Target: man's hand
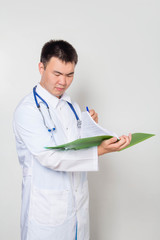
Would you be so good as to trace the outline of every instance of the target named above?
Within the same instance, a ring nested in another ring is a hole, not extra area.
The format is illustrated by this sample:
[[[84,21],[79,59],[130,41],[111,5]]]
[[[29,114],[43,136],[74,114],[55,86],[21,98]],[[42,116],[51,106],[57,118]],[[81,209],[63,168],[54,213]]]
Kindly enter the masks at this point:
[[[98,156],[102,155],[106,153],[112,152],[119,151],[129,145],[131,141],[132,135],[131,137],[131,133],[130,132],[129,136],[124,136],[126,135],[121,136],[119,141],[118,142],[116,137],[110,138],[112,139],[102,141],[102,142],[98,147]]]
[[[94,111],[96,110],[93,109],[89,110],[90,115],[95,122],[98,123],[98,114]]]

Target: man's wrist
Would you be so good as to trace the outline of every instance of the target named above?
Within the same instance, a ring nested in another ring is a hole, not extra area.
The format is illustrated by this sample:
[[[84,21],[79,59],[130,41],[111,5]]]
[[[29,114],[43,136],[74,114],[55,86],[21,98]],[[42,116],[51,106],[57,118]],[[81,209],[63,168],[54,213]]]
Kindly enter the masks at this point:
[[[98,147],[98,156],[100,156],[107,153],[109,152],[100,145]]]

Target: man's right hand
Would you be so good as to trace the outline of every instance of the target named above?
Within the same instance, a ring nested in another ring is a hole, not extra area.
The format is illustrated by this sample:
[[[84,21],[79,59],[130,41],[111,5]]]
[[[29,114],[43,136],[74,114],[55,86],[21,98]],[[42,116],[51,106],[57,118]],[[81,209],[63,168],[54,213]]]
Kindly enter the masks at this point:
[[[131,133],[130,132],[129,136],[124,136],[126,135],[121,136],[119,141],[118,142],[116,137],[110,138],[112,139],[102,141],[102,142],[98,147],[98,156],[111,152],[119,151],[121,150],[130,144],[132,136],[131,137]]]

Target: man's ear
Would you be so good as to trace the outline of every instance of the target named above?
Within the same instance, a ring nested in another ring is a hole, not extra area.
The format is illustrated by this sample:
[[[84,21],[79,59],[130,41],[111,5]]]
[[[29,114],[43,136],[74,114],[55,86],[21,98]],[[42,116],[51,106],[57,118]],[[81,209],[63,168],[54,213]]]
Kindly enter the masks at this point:
[[[38,65],[39,71],[41,75],[43,74],[44,70],[44,65],[41,61]]]

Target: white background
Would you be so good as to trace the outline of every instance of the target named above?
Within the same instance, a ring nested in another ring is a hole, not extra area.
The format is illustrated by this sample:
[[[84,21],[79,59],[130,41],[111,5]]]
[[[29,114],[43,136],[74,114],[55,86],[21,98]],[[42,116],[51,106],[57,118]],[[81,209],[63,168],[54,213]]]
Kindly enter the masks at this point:
[[[20,229],[19,225],[21,194],[21,170],[18,162],[12,128],[12,120],[13,112],[20,99],[31,91],[33,86],[41,79],[38,70],[38,65],[40,53],[43,44],[50,39],[63,39],[68,41],[76,48],[79,55],[79,62],[76,68],[75,79],[69,91],[72,98],[78,102],[84,111],[87,104],[90,109],[94,108],[99,114],[99,122],[103,127],[115,132],[119,135],[137,132],[155,133],[156,137],[150,139],[134,147],[119,153],[111,153],[100,158],[99,165],[100,171],[95,173],[89,173],[90,197],[91,240],[160,240],[160,234],[160,108],[160,31],[160,2],[156,0],[93,0],[42,1],[38,0],[18,1],[0,1],[0,64],[1,68],[0,85],[1,126],[0,177],[1,192],[0,197],[0,239],[6,240],[13,239],[19,240]]]

